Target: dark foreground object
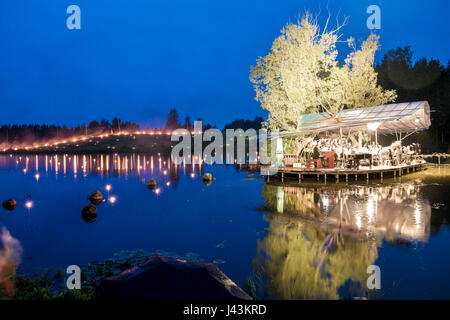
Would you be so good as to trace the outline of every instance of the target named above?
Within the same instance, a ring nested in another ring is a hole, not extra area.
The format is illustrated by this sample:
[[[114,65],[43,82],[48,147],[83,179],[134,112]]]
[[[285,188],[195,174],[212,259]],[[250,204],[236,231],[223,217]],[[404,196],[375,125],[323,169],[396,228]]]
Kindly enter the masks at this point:
[[[5,209],[12,211],[13,210],[17,207],[17,203],[15,199],[9,199],[7,200],[2,203],[2,207]]]
[[[251,298],[231,280],[213,263],[203,263],[162,257],[157,255],[148,261],[122,272],[118,275],[102,280],[95,291],[93,299],[98,300],[215,300],[251,300]]]
[[[96,221],[97,217],[97,209],[95,205],[91,204],[90,204],[82,208],[82,218],[85,222],[90,223]]]

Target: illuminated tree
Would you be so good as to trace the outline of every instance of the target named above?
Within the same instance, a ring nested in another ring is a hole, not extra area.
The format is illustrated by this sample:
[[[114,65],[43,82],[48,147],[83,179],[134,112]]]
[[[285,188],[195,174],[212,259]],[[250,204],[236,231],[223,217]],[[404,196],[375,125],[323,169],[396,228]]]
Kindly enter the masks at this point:
[[[255,65],[251,67],[250,81],[254,84],[256,95],[255,99],[261,103],[262,109],[269,111],[269,117],[265,125],[271,129],[295,130],[299,128],[299,117],[306,113],[326,112],[335,117],[341,109],[383,104],[392,101],[396,98],[395,92],[383,90],[377,83],[377,74],[373,68],[374,56],[375,52],[378,48],[378,36],[372,35],[362,44],[361,49],[357,50],[352,37],[346,41],[353,50],[347,57],[343,65],[337,60],[338,52],[336,45],[341,39],[340,29],[345,25],[346,19],[334,29],[328,30],[329,16],[322,31],[319,26],[316,19],[307,13],[295,24],[287,24],[281,31],[281,35],[274,40],[271,50],[264,58],[259,57]]]

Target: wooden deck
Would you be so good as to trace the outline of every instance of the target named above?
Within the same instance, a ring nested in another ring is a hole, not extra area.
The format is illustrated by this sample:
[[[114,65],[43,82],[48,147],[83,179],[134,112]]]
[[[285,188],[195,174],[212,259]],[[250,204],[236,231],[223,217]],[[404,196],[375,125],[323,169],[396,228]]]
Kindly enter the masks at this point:
[[[300,168],[286,167],[277,169],[283,183],[285,176],[294,176],[298,177],[298,182],[300,183],[307,178],[315,178],[317,182],[322,182],[326,183],[330,179],[334,180],[338,184],[340,181],[348,183],[349,179],[356,181],[360,179],[369,183],[370,179],[380,179],[382,183],[384,177],[387,176],[400,177],[406,174],[422,170],[428,163],[417,163],[417,164],[394,166],[376,166],[364,168],[364,167],[358,169],[336,168],[328,169],[330,168]],[[270,176],[267,176],[266,180],[270,181]]]

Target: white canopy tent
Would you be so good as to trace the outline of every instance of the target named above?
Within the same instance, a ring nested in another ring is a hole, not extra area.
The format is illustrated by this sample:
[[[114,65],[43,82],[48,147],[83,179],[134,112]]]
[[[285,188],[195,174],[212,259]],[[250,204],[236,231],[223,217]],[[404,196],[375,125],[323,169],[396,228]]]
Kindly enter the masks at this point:
[[[405,103],[389,104],[371,107],[350,109],[346,109],[333,116],[326,112],[302,115],[299,120],[299,130],[286,131],[276,134],[260,135],[259,138],[264,137],[274,138],[287,136],[317,134],[323,132],[333,132],[346,134],[358,131],[376,131],[381,134],[394,134],[409,133],[427,129],[431,126],[430,113],[430,107],[427,101]]]
[[[339,132],[341,129],[344,134],[355,131],[377,130],[380,134],[401,133],[405,133],[428,129],[431,124],[430,115],[430,107],[427,101],[419,101],[415,102],[390,104],[371,107],[351,109],[346,109],[332,117],[327,113],[310,114],[302,115],[299,121],[299,133],[317,133],[325,131],[332,132]]]
[[[345,109],[333,116],[326,112],[302,115],[299,120],[299,130],[287,131],[276,133],[271,133],[264,135],[260,135],[259,138],[268,137],[266,138],[281,140],[277,138],[289,136],[318,134],[324,132],[331,132],[345,134],[361,131],[375,131],[376,145],[378,145],[377,134],[396,134],[411,133],[427,129],[431,126],[430,113],[430,107],[427,101],[418,101],[416,102],[400,103],[361,108],[349,109]],[[277,143],[277,150],[280,148]]]

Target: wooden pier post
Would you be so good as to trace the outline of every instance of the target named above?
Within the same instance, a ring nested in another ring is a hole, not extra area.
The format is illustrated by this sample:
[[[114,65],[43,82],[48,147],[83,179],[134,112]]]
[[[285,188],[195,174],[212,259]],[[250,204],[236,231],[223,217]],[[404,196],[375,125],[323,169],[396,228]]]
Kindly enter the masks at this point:
[[[302,175],[300,172],[298,178],[299,179],[299,183],[302,183]]]
[[[348,174],[345,174],[346,180],[346,184],[348,184]]]
[[[369,173],[366,173],[366,178],[368,184],[369,182]]]
[[[319,182],[319,174],[317,174],[317,182]]]
[[[383,181],[383,172],[380,172],[381,184]]]
[[[284,172],[282,172],[281,175],[281,181],[284,182]]]
[[[355,181],[358,181],[358,176],[359,175],[355,174]]]
[[[336,174],[336,183],[339,183],[339,174]]]
[[[328,183],[327,182],[327,176],[325,172],[324,177],[324,184]]]

